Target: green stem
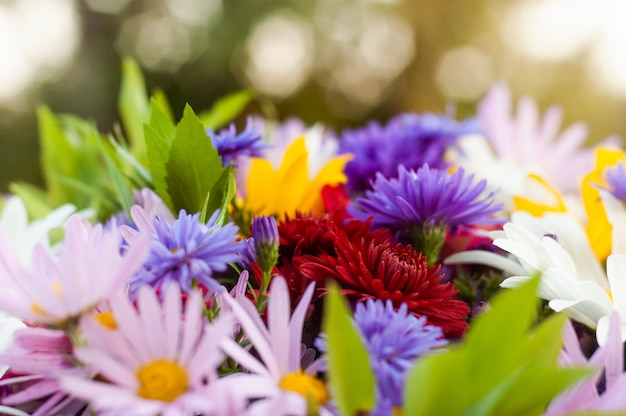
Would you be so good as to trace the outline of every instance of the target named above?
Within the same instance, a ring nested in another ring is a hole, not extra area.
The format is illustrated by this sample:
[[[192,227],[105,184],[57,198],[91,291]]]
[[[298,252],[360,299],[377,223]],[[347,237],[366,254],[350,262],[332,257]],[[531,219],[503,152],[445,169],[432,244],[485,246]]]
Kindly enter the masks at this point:
[[[445,226],[439,225],[428,226],[424,225],[420,227],[416,225],[412,227],[410,234],[413,248],[417,251],[422,253],[427,259],[428,266],[431,267],[437,263],[439,259],[439,255],[445,241]]]

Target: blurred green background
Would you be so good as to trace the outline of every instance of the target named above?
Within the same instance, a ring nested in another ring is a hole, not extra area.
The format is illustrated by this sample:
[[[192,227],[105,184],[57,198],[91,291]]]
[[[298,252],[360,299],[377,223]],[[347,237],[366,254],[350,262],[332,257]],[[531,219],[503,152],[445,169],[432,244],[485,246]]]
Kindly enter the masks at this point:
[[[557,103],[565,108],[565,124],[584,120],[590,127],[590,143],[614,133],[626,137],[626,27],[623,23],[626,7],[624,0],[403,0],[0,0],[0,191],[6,191],[9,183],[18,179],[41,185],[37,139],[36,108],[44,102],[56,113],[71,113],[95,121],[103,132],[111,131],[118,118],[117,104],[122,58],[130,55],[142,66],[148,89],[162,88],[179,118],[186,102],[198,112],[209,107],[216,98],[244,87],[259,92],[265,107],[253,106],[248,111],[272,111],[280,118],[297,115],[309,123],[320,121],[340,131],[345,127],[362,125],[368,118],[383,121],[402,111],[447,113],[463,118],[473,114],[476,103],[494,81],[505,80],[512,88],[514,96],[531,95],[539,101],[542,109]]]

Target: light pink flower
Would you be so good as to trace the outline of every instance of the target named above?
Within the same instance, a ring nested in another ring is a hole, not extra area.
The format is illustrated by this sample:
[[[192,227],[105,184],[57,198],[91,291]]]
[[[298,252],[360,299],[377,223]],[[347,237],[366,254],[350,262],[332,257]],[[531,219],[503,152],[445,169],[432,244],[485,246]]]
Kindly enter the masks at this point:
[[[559,364],[564,367],[586,367],[593,370],[592,374],[583,379],[573,387],[555,398],[546,411],[545,416],[556,416],[587,412],[626,412],[626,397],[624,393],[626,386],[626,373],[624,373],[624,353],[621,335],[621,322],[617,312],[613,312],[610,316],[608,339],[604,345],[598,348],[591,358],[587,360],[581,350],[578,339],[572,325],[568,322],[564,329],[563,336],[564,348],[559,358]],[[597,388],[600,378],[604,374],[605,376],[605,390],[600,395]]]
[[[239,321],[246,336],[254,348],[260,360],[238,344],[230,339],[223,340],[222,347],[226,353],[258,378],[248,380],[251,397],[257,399],[247,410],[248,415],[307,415],[306,393],[310,393],[319,400],[319,410],[322,415],[329,413],[323,406],[329,398],[326,388],[322,382],[314,378],[319,361],[308,366],[303,362],[303,356],[308,358],[309,354],[303,353],[302,342],[302,333],[305,316],[314,290],[314,283],[310,283],[290,318],[290,298],[287,284],[282,276],[275,276],[271,282],[267,311],[267,327],[263,322],[253,303],[245,297],[240,297],[236,300],[227,294],[222,295]],[[296,378],[300,386],[309,385],[307,392],[302,392],[292,388],[290,381],[292,377]]]
[[[89,311],[116,291],[125,286],[128,280],[142,264],[150,250],[150,239],[146,237],[137,242],[122,255],[120,253],[121,237],[115,224],[111,229],[104,230],[101,224],[91,225],[74,214],[67,222],[64,241],[58,256],[52,254],[41,245],[36,246],[33,252],[33,264],[31,270],[20,263],[13,248],[4,233],[0,229],[0,283],[3,289],[0,293],[0,309],[28,321],[51,326],[61,326]]]
[[[220,414],[222,405],[237,408],[231,403],[224,403],[212,395],[211,391],[222,391],[212,383],[218,383],[217,367],[222,363],[224,357],[219,348],[218,344],[231,335],[234,321],[228,314],[222,314],[212,324],[206,323],[203,313],[202,295],[197,291],[193,291],[186,301],[184,313],[179,286],[175,283],[167,287],[162,305],[159,298],[150,287],[144,286],[138,291],[137,309],[123,293],[110,299],[111,312],[117,327],[113,329],[105,327],[99,320],[86,316],[81,323],[87,346],[75,349],[75,356],[107,382],[68,377],[61,379],[62,387],[70,394],[89,402],[91,407],[102,415],[118,415],[123,414],[160,416],[204,414]],[[232,395],[231,400],[238,400],[240,396]]]
[[[562,192],[579,189],[582,177],[593,167],[593,154],[590,148],[583,148],[589,129],[582,123],[575,123],[559,133],[564,113],[560,107],[552,106],[541,117],[537,103],[530,97],[519,98],[516,111],[513,113],[510,89],[504,84],[500,83],[493,86],[478,107],[478,114],[485,133],[498,159],[506,163],[516,165],[526,171],[538,174]],[[610,138],[604,143],[617,143],[617,138]]]

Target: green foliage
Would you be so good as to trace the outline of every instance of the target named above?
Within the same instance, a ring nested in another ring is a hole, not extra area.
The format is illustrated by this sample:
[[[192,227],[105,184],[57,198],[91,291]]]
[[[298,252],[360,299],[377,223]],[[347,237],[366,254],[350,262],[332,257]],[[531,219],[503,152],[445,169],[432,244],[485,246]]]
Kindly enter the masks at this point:
[[[41,106],[38,111],[41,150],[42,170],[46,186],[45,201],[36,202],[34,198],[41,198],[45,195],[23,187],[17,186],[23,196],[29,197],[25,201],[32,210],[43,212],[45,206],[55,207],[70,202],[79,209],[94,208],[101,217],[106,217],[119,207],[107,184],[108,176],[102,156],[103,152],[113,152],[112,146],[102,142],[102,137],[93,124],[77,117],[69,116],[55,116],[47,107]],[[31,207],[38,204],[38,208]]]
[[[221,159],[207,134],[201,121],[188,105],[185,109],[182,119],[176,126],[167,100],[162,91],[156,90],[149,102],[141,69],[132,59],[124,59],[122,67],[122,84],[118,103],[124,132],[116,125],[115,137],[105,138],[92,123],[76,117],[55,115],[45,106],[39,107],[38,116],[40,131],[41,163],[46,191],[24,184],[11,184],[12,191],[23,198],[31,215],[36,218],[47,214],[52,209],[65,203],[72,203],[79,209],[94,208],[98,219],[104,219],[121,209],[128,212],[134,201],[133,190],[148,187],[154,189],[168,207],[175,213],[182,208],[194,213],[204,209],[204,217],[221,208],[220,222],[228,221],[228,206],[235,192],[234,178],[231,167],[223,167]],[[240,91],[217,102],[205,115],[207,126],[217,127],[235,118],[254,96],[251,92]]]
[[[199,117],[205,128],[209,128],[215,130],[225,125],[235,119],[251,101],[255,96],[250,90],[242,90],[228,95],[220,99],[208,110],[200,113]]]
[[[409,374],[405,391],[405,405],[404,414],[417,415],[432,415],[436,414],[484,416],[491,415],[541,415],[552,398],[588,373],[584,369],[559,369],[556,362],[562,344],[561,333],[566,317],[561,314],[552,315],[535,328],[530,329],[536,313],[536,292],[539,279],[535,279],[514,290],[503,292],[494,299],[491,310],[481,315],[473,324],[465,340],[459,345],[451,347],[448,351],[421,359]]]
[[[168,190],[166,165],[169,158],[171,143],[177,128],[163,112],[155,100],[151,104],[150,124],[144,126],[144,130],[147,154],[148,158],[148,166],[152,179],[152,183],[155,191],[169,208],[173,211],[173,205]]]
[[[131,152],[139,161],[144,161],[146,155],[145,142],[143,136],[143,124],[148,121],[150,110],[144,79],[141,70],[135,61],[129,58],[125,58],[122,63],[122,78],[120,94],[118,100],[118,105],[122,122],[128,139],[130,143]]]
[[[330,388],[338,409],[341,415],[348,416],[367,412],[375,406],[375,379],[369,361],[369,356],[361,338],[353,323],[348,305],[341,295],[336,284],[329,284],[326,299],[323,323],[323,330],[327,335],[328,376]]]
[[[176,131],[170,145],[169,154],[166,164],[166,179],[168,191],[175,211],[185,208],[188,212],[199,212],[202,208],[204,200],[224,171],[220,157],[206,133],[200,121],[189,105],[185,107],[182,119],[177,126]]]
[[[229,213],[228,208],[235,192],[235,184],[234,175],[232,171],[232,165],[229,165],[222,173],[205,199],[205,203],[203,205],[201,216],[201,221],[205,223],[214,212],[219,209],[220,212],[216,222],[225,225],[229,220]]]

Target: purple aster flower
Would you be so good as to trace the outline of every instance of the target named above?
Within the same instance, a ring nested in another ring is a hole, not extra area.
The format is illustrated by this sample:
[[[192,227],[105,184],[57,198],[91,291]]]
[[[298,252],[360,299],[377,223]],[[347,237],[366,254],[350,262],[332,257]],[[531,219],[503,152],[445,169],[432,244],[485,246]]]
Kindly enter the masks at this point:
[[[446,344],[441,327],[426,325],[426,316],[418,318],[413,314],[407,312],[407,305],[403,303],[398,310],[394,310],[393,304],[389,299],[385,304],[380,300],[370,300],[357,304],[354,319],[365,341],[377,382],[378,394],[378,404],[374,414],[391,414],[381,411],[385,408],[402,406],[405,374],[414,364],[416,359],[433,349]]]
[[[213,278],[214,272],[222,272],[228,268],[228,264],[239,261],[243,243],[238,242],[237,227],[231,223],[222,226],[216,222],[220,211],[215,212],[204,225],[200,220],[200,214],[187,214],[185,210],[181,210],[178,218],[171,225],[160,216],[153,221],[152,246],[150,254],[142,269],[131,280],[131,292],[135,292],[142,284],[146,284],[163,289],[168,283],[175,281],[179,283],[183,291],[190,292],[192,288],[192,281],[196,281],[211,291],[216,292],[221,291],[221,284]]]
[[[416,169],[426,163],[436,168],[445,168],[447,165],[443,157],[445,152],[455,141],[457,137],[464,134],[478,131],[478,124],[475,119],[459,123],[443,115],[406,113],[395,117],[384,126],[376,122],[370,122],[365,128],[343,131],[340,148],[341,153],[354,153],[354,159],[347,164],[345,172],[348,178],[348,188],[356,192],[360,192],[370,189],[370,184],[378,172],[387,178],[395,177],[398,165],[402,164],[409,169]]]
[[[231,124],[228,129],[224,129],[217,133],[210,129],[207,129],[207,133],[222,159],[224,167],[236,159],[240,156],[254,156],[259,157],[263,156],[263,151],[271,146],[262,140],[262,136],[256,128],[254,128],[250,118],[248,118],[245,130],[241,133],[237,134],[235,125]]]
[[[416,171],[407,169],[403,166],[398,167],[398,178],[389,179],[378,173],[370,191],[366,191],[366,197],[357,199],[358,206],[349,207],[349,212],[361,221],[373,216],[372,227],[377,228],[385,227],[395,231],[405,231],[414,226],[430,228],[442,226],[453,231],[460,226],[495,223],[498,221],[488,217],[500,210],[502,204],[493,204],[493,193],[484,196],[486,181],[482,180],[474,184],[474,175],[466,176],[462,168],[451,174],[445,170],[435,169],[426,164]]]
[[[413,367],[416,359],[439,347],[446,345],[447,341],[443,337],[443,330],[437,326],[427,325],[425,315],[419,318],[408,312],[407,306],[404,302],[398,310],[394,310],[393,303],[389,299],[385,304],[381,299],[375,300],[370,299],[365,302],[357,303],[354,316],[354,320],[365,344],[376,379],[377,389],[377,403],[372,415],[391,415],[393,408],[401,408],[403,404],[403,395],[405,375],[408,370]],[[321,333],[314,345],[324,354],[327,347],[325,333]],[[325,363],[321,362],[321,369],[325,369]]]
[[[604,178],[608,186],[607,187],[599,186],[600,188],[608,190],[614,197],[620,201],[626,201],[626,170],[623,162],[618,162],[616,165],[607,167],[604,172]]]
[[[255,246],[255,242],[253,236],[242,240],[241,239],[240,246],[238,265],[244,270],[250,270],[252,263],[256,261]]]
[[[255,253],[256,261],[264,272],[270,273],[278,260],[279,236],[277,224],[275,218],[271,216],[259,216],[254,218],[252,225],[252,235],[254,239],[255,247]]]

